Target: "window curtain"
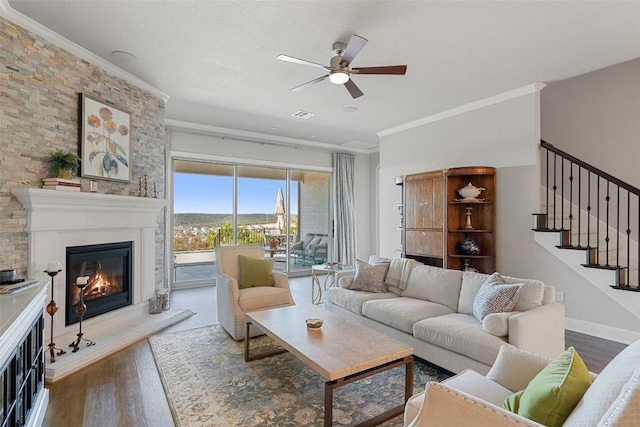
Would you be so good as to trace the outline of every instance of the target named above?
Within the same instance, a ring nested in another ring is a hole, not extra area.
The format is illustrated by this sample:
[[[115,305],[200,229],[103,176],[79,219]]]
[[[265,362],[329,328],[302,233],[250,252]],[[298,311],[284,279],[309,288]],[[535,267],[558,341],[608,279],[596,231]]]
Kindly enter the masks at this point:
[[[333,204],[334,208],[334,229],[333,250],[334,258],[338,263],[350,265],[354,263],[356,250],[355,239],[355,205],[354,200],[355,196],[354,187],[354,155],[343,153],[334,153],[333,159],[334,167],[334,189],[333,194],[334,200]]]

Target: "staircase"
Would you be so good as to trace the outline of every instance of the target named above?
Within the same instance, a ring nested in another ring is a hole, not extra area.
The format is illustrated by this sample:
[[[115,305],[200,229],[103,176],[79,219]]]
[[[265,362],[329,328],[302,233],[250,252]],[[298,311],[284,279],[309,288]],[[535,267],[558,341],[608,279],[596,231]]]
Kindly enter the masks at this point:
[[[541,141],[542,155],[542,178],[543,212],[533,214],[534,222],[535,240],[600,289],[629,309],[637,309],[638,302],[629,303],[629,299],[621,295],[611,295],[611,290],[640,292],[640,273],[638,267],[640,252],[638,244],[640,233],[640,189],[635,187],[564,152],[545,141]]]

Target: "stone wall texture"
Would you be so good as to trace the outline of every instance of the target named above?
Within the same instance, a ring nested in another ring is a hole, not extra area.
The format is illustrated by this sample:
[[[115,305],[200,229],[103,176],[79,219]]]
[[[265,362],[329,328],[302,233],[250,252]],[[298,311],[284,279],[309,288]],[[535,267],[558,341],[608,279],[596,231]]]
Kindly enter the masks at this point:
[[[19,278],[26,274],[28,262],[27,214],[20,203],[10,193],[11,189],[18,186],[41,187],[41,180],[50,176],[44,158],[57,148],[77,153],[79,144],[79,98],[82,93],[94,99],[131,114],[131,183],[98,180],[98,193],[137,196],[139,179],[147,174],[150,185],[157,183],[158,197],[165,198],[165,155],[164,104],[163,100],[82,59],[5,19],[0,18],[0,269],[17,268]],[[162,211],[158,216],[158,227],[156,231],[156,286],[164,286],[167,280],[165,276],[165,228],[167,213]],[[89,179],[81,178],[83,191],[89,191]]]
[[[299,225],[300,229],[299,236],[300,240],[308,233],[321,233],[326,234],[330,233],[330,227],[329,220],[330,214],[329,210],[330,202],[330,174],[318,172],[304,172],[304,178],[300,188]]]

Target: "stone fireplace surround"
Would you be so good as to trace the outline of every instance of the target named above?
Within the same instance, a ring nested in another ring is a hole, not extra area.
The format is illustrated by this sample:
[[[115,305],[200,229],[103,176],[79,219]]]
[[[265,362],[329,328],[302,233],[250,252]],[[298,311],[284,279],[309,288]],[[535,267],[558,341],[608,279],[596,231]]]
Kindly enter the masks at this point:
[[[152,315],[148,314],[148,299],[155,295],[155,289],[164,285],[157,284],[155,271],[156,259],[155,231],[157,227],[157,215],[167,204],[167,200],[80,192],[73,192],[17,187],[10,192],[23,204],[28,213],[26,230],[29,235],[29,258],[28,277],[49,284],[47,304],[51,297],[51,278],[44,272],[48,263],[53,261],[60,262],[62,271],[54,278],[54,298],[59,308],[54,318],[53,334],[55,346],[68,352],[58,357],[55,363],[50,363],[47,354],[46,361],[45,379],[49,382],[55,381],[146,336],[192,315],[188,310],[173,309]],[[77,353],[71,353],[68,344],[75,340],[79,325],[65,326],[65,247],[132,240],[133,244],[133,294],[132,305],[83,321],[83,331],[86,337],[96,341],[97,345],[90,347],[81,347]],[[50,317],[45,314],[45,344],[49,344],[51,327]]]

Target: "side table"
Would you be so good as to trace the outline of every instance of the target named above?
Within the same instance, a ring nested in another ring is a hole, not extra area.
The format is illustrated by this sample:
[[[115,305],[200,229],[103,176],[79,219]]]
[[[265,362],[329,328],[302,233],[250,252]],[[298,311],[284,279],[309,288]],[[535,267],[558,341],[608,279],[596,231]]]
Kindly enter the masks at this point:
[[[347,273],[355,271],[351,265],[330,264],[312,265],[312,304],[319,305],[322,301],[323,291],[331,287],[338,285],[339,278],[342,274],[337,273]],[[320,276],[324,274],[324,280],[321,282]]]

